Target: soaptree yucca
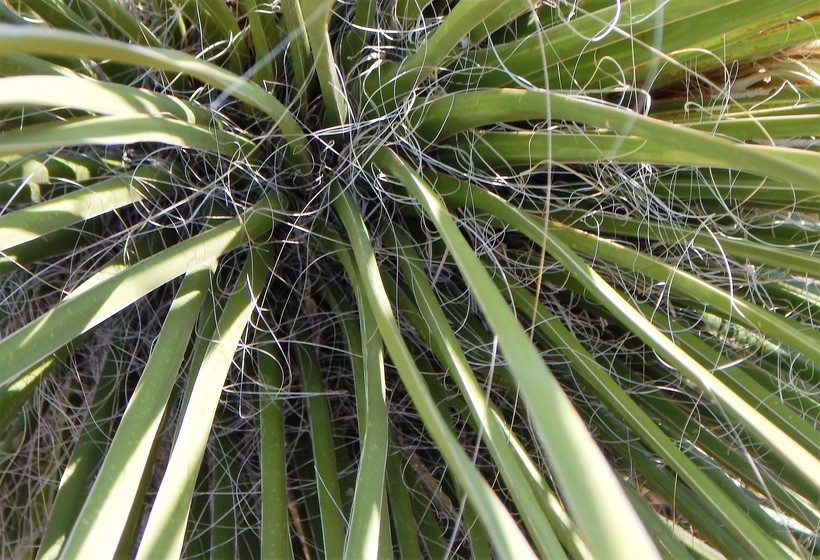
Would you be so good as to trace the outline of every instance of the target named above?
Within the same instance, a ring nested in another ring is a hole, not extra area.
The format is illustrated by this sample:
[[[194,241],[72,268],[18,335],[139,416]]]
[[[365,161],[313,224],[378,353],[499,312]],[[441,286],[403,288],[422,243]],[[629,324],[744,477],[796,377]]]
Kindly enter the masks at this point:
[[[0,521],[2,557],[429,558],[808,558],[817,553],[820,486],[817,385],[820,242],[820,15],[815,1],[711,0],[430,0],[235,0],[13,0],[0,6]]]

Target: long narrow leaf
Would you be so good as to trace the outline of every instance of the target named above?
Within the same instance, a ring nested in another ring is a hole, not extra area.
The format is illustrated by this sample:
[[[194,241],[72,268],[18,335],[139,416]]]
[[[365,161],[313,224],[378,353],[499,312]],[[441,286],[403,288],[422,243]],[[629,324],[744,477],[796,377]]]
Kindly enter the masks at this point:
[[[200,368],[192,374],[196,377],[190,399],[184,411],[176,440],[136,556],[137,559],[178,557],[182,551],[184,531],[195,483],[224,383],[231,366],[241,335],[246,328],[253,312],[256,301],[270,274],[269,262],[263,250],[253,248],[237,280],[234,291],[220,317]]]
[[[91,289],[72,298],[0,341],[0,360],[4,365],[0,375],[0,387],[14,380],[25,370],[73,339],[163,284],[202,264],[213,260],[254,236],[259,235],[270,229],[272,222],[271,211],[276,208],[275,197],[271,196],[259,203],[241,218],[236,218],[148,258],[118,273]]]
[[[334,206],[350,235],[360,277],[365,280],[362,285],[372,309],[386,346],[428,429],[469,496],[474,502],[498,552],[506,557],[534,558],[530,547],[506,509],[479,474],[451,431],[447,422],[439,412],[426,386],[402,337],[389,304],[389,300],[381,280],[372,247],[361,217],[357,213],[349,194],[338,192]]]
[[[374,161],[386,171],[396,176],[419,202],[446,242],[499,340],[500,345],[519,384],[542,443],[555,470],[560,488],[593,554],[612,558],[657,557],[657,552],[619,485],[615,476],[578,414],[495,287],[490,277],[464,239],[441,201],[424,181],[390,150],[383,149],[376,154]],[[608,495],[606,507],[596,498],[601,495]]]
[[[144,471],[149,467],[147,462],[177,376],[172,374],[178,372],[197,316],[196,312],[208,288],[214,264],[188,274],[180,287],[137,387],[123,416],[96,480],[77,517],[76,525],[62,551],[63,557],[82,557],[92,555],[113,556],[131,512]]]

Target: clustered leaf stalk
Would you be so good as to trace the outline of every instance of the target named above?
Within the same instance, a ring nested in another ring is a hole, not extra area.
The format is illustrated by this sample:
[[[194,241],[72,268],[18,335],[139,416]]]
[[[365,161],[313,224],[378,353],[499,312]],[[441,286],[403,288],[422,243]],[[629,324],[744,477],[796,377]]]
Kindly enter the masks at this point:
[[[810,558],[817,554],[820,480],[817,396],[820,214],[820,101],[819,14],[810,0],[564,1],[405,0],[155,1],[147,2],[22,0],[0,6],[0,420],[0,556],[52,559],[96,557],[377,558]]]

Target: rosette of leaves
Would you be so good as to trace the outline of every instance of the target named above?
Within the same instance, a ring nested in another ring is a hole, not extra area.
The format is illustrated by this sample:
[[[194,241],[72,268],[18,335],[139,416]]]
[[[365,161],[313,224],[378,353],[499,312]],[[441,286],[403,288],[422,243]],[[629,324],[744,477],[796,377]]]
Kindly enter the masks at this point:
[[[814,1],[703,1],[355,0],[199,1],[19,0],[0,6],[0,337],[0,516],[2,556],[49,558],[266,557],[808,558],[816,554],[820,479],[817,396],[820,206],[818,15]]]

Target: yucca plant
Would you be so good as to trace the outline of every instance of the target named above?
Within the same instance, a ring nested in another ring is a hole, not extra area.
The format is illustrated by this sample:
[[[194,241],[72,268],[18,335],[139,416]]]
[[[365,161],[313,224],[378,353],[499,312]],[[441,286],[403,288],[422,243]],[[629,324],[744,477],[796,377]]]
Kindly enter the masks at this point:
[[[16,0],[0,6],[0,276],[0,526],[3,557],[428,558],[808,558],[817,554],[820,490],[817,381],[819,337],[820,135],[820,14],[814,1],[388,0],[188,1]]]

